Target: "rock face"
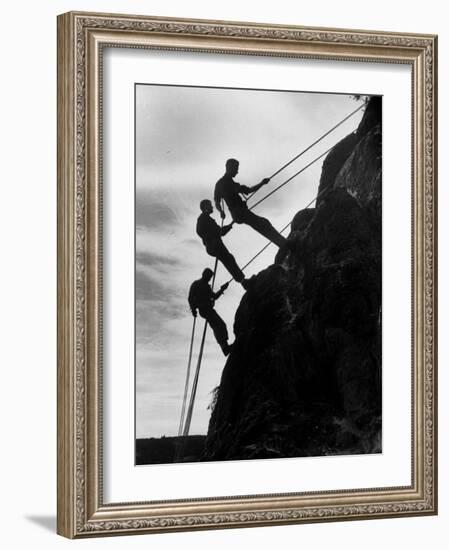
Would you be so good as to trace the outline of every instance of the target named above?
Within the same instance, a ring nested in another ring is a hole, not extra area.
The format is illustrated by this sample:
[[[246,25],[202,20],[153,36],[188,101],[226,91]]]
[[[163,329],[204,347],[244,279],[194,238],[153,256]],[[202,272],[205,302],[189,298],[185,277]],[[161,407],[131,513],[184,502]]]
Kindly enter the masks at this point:
[[[371,98],[358,129],[337,144],[324,161],[316,207],[299,211],[292,222],[288,254],[254,277],[251,287],[243,297],[235,316],[235,344],[224,368],[206,439],[203,460],[221,460],[329,455],[381,452],[381,149],[381,98]]]

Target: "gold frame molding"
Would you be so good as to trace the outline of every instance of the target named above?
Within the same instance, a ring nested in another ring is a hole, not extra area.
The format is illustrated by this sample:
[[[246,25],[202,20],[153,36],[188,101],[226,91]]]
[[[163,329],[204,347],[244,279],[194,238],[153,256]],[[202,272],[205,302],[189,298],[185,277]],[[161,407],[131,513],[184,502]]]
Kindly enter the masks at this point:
[[[436,196],[437,90],[437,36],[429,35],[331,29],[246,23],[71,12],[58,16],[58,512],[57,529],[59,534],[70,538],[141,533],[421,515],[437,513],[436,362],[437,274]],[[412,228],[413,331],[412,338],[412,484],[406,487],[383,488],[276,495],[263,495],[137,503],[104,504],[102,496],[102,397],[101,220],[101,53],[104,46],[147,48],[336,60],[367,61],[408,64],[412,70],[413,177]]]

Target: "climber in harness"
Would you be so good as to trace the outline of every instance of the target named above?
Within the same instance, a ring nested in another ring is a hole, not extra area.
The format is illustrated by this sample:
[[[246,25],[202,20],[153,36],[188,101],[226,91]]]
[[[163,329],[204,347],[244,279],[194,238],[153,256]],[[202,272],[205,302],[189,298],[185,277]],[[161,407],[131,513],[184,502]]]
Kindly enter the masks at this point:
[[[271,224],[267,219],[256,215],[249,209],[245,201],[241,198],[240,194],[247,195],[255,192],[270,181],[270,178],[265,178],[257,185],[250,187],[235,182],[233,178],[237,175],[239,168],[239,162],[235,159],[228,159],[226,162],[226,171],[223,177],[216,183],[215,187],[214,198],[217,209],[220,213],[222,219],[225,219],[225,213],[221,205],[221,199],[225,201],[235,223],[248,225],[261,234],[280,248],[288,242]]]
[[[209,284],[209,282],[213,276],[213,272],[210,268],[205,268],[200,279],[193,282],[190,288],[188,298],[189,305],[193,316],[197,317],[197,312],[208,322],[212,329],[217,342],[221,348],[225,356],[229,355],[231,347],[228,343],[228,333],[226,325],[223,320],[214,309],[214,303],[224,292],[230,283],[223,284],[217,292],[213,292]]]
[[[210,200],[205,199],[200,202],[200,207],[201,213],[197,220],[196,231],[199,236],[202,240],[208,254],[218,259],[237,282],[241,283],[245,289],[247,286],[247,281],[242,271],[237,264],[235,259],[223,243],[222,238],[225,235],[231,230],[232,224],[221,227],[217,224],[211,216],[214,209]]]

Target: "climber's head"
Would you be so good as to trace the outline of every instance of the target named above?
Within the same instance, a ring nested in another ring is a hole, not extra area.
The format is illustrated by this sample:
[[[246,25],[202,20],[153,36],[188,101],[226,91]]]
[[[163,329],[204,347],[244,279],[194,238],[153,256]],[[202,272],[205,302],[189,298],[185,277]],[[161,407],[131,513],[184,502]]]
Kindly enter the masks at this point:
[[[203,270],[202,275],[202,279],[207,282],[211,281],[210,280],[213,276],[213,271],[209,268],[207,268]]]
[[[231,175],[229,176],[233,177],[238,174],[239,166],[239,161],[233,158],[231,158],[226,161],[226,166],[225,164],[226,170],[226,174]]]
[[[203,213],[210,214],[213,212],[213,207],[211,201],[207,199],[205,199],[200,202],[200,208]]]

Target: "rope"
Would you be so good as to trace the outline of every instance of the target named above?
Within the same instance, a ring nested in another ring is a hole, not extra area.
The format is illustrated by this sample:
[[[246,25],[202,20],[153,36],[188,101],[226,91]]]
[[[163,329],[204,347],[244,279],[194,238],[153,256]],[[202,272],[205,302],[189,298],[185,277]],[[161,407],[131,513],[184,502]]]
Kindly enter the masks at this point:
[[[194,381],[192,386],[192,390],[189,405],[186,421],[182,435],[185,437],[188,436],[190,430],[191,422],[193,411],[194,403],[196,396],[197,389],[199,377],[199,373],[202,360],[203,354],[208,323],[209,322],[205,321],[204,326],[199,354],[197,364]]]
[[[190,343],[189,357],[188,360],[186,378],[182,407],[181,416],[178,431],[178,436],[181,436],[182,434],[184,422],[185,410],[187,398],[191,367],[192,355],[194,339],[196,323],[196,317],[193,317],[192,331]]]
[[[277,175],[286,168],[316,145],[350,118],[363,108],[366,106],[363,104],[350,113],[344,118],[340,121],[311,144],[290,160],[286,163],[269,177],[270,180]],[[254,191],[247,200],[251,198],[256,194],[258,190]]]
[[[334,146],[332,146],[313,160],[308,164],[285,181],[274,189],[269,193],[254,204],[250,206],[249,210],[252,210],[272,195],[277,191],[299,175],[319,160],[326,155],[332,150]]]
[[[200,369],[202,361],[204,348],[207,329],[208,323],[206,319],[204,326],[198,358],[197,363],[194,380],[192,385],[192,389],[185,424],[182,434],[185,438],[189,434],[195,399],[197,390]],[[218,265],[218,259],[216,258],[214,267],[213,276],[211,287],[212,291],[213,291]],[[223,219],[221,223],[221,229],[223,226]]]

